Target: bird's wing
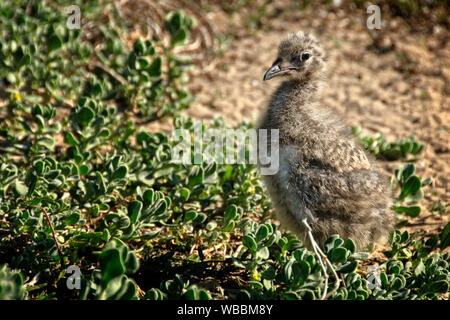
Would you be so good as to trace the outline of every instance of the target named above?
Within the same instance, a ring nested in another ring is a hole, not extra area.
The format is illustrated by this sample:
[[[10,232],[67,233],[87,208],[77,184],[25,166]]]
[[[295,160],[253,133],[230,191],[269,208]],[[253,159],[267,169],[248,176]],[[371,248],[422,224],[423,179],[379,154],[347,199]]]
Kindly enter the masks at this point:
[[[350,172],[356,170],[370,170],[372,166],[365,151],[354,142],[353,141],[341,140],[330,141],[329,145],[325,146],[321,142],[314,139],[311,139],[303,144],[300,153],[301,158],[306,162],[310,162],[314,166],[325,169],[330,169],[336,172]]]
[[[292,177],[290,182],[291,190],[296,193],[297,197],[302,200],[306,207],[315,212],[329,213],[330,214],[352,215],[366,208],[385,207],[389,201],[386,191],[388,187],[385,177],[374,171],[366,170],[357,170],[341,173],[319,169],[303,169],[298,171]]]
[[[294,146],[280,147],[280,179],[285,181],[286,190],[302,202],[305,206],[314,211],[343,212],[354,212],[365,207],[381,205],[386,202],[385,193],[387,186],[386,178],[377,172],[372,170],[369,162],[364,153],[360,154],[356,153],[347,157],[337,156],[331,152],[323,154],[314,154],[314,147],[306,153]],[[345,144],[342,148],[349,148]],[[336,143],[337,149],[340,143]]]

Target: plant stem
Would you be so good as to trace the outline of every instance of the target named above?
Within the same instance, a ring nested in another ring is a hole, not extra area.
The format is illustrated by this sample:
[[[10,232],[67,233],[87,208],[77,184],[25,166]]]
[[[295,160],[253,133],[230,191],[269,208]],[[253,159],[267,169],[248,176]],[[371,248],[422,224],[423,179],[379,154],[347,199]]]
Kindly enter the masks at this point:
[[[61,263],[61,265],[64,265],[63,255],[62,254],[61,247],[57,239],[55,231],[49,215],[44,207],[37,205],[32,206],[38,208],[39,208],[43,211],[50,226],[52,233],[53,238],[56,244],[58,252],[60,257]]]

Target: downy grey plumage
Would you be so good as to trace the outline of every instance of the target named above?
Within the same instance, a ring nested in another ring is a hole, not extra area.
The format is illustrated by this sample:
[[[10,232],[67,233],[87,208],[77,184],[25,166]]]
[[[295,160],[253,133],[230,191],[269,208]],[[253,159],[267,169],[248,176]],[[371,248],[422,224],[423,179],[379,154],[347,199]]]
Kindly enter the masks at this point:
[[[373,242],[385,239],[392,227],[393,217],[389,208],[391,204],[391,196],[387,177],[383,176],[374,162],[356,142],[350,130],[333,111],[320,103],[322,88],[326,80],[326,56],[324,50],[314,36],[303,32],[297,32],[290,35],[280,43],[277,59],[264,76],[264,81],[281,76],[284,80],[274,92],[266,110],[260,120],[259,129],[279,129],[279,169],[276,174],[263,177],[273,203],[276,215],[283,227],[287,228],[304,241],[306,246],[311,247],[302,220],[306,217],[316,241],[321,245],[331,234],[338,234],[343,238],[352,238],[360,249]]]

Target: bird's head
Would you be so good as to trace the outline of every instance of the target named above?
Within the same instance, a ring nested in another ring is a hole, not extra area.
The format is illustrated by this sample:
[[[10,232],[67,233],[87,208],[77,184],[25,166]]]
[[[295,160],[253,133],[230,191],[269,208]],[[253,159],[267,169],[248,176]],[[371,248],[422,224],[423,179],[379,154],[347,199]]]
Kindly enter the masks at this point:
[[[299,31],[290,35],[280,43],[278,51],[278,56],[274,63],[265,73],[263,80],[266,81],[278,76],[288,77],[292,80],[297,80],[301,81],[318,77],[324,73],[326,65],[325,60],[326,62],[325,52],[318,41],[313,35]]]

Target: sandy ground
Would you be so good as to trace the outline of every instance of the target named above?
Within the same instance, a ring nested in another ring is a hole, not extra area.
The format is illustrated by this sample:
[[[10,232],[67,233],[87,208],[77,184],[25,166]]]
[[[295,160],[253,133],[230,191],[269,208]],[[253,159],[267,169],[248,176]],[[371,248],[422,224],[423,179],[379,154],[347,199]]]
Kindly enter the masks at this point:
[[[323,95],[323,103],[336,110],[350,126],[361,125],[364,131],[371,133],[382,132],[390,142],[415,134],[420,142],[426,144],[426,149],[416,163],[417,173],[425,179],[430,176],[434,177],[433,186],[425,188],[425,200],[421,203],[423,210],[419,217],[411,220],[408,229],[416,231],[434,232],[443,228],[449,219],[447,215],[434,215],[429,211],[432,204],[439,200],[444,204],[450,201],[449,179],[450,141],[450,51],[449,30],[436,25],[425,31],[417,31],[401,19],[381,14],[381,30],[369,30],[366,25],[367,13],[360,9],[338,9],[327,10],[311,8],[302,11],[287,0],[267,7],[266,13],[259,16],[257,25],[252,27],[249,21],[254,12],[245,7],[230,15],[219,6],[206,1],[201,2],[201,7],[186,1],[169,1],[172,9],[178,6],[197,19],[197,24],[192,37],[196,51],[211,50],[210,37],[224,37],[229,40],[216,42],[215,54],[208,54],[204,60],[198,62],[188,86],[197,99],[186,113],[196,118],[207,120],[220,115],[230,123],[238,125],[243,119],[255,120],[263,110],[272,91],[278,85],[277,81],[262,82],[262,75],[276,57],[278,43],[289,32],[303,30],[316,34],[328,52],[328,85]],[[380,165],[390,174],[400,162],[380,161]],[[166,129],[170,127],[168,120],[150,125],[152,129]],[[156,1],[152,6],[167,11],[167,1]],[[225,49],[217,51],[217,47]]]

